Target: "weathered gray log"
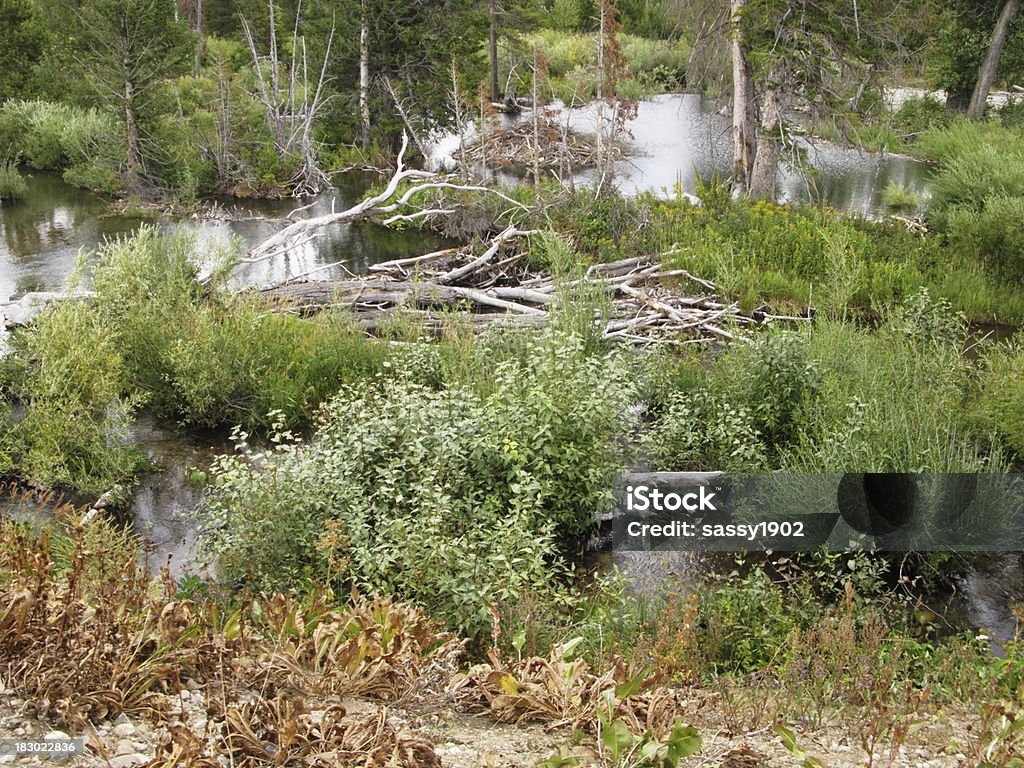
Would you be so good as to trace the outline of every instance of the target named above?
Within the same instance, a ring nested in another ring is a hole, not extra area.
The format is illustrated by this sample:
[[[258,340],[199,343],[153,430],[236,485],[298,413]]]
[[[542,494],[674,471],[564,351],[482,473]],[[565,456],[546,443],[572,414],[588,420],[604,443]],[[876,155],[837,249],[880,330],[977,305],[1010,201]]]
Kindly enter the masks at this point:
[[[291,308],[301,312],[316,311],[327,306],[338,307],[348,306],[354,310],[361,306],[420,308],[454,307],[467,304],[500,309],[519,314],[545,314],[544,310],[529,306],[521,301],[509,301],[520,291],[496,289],[486,291],[427,282],[398,281],[381,279],[295,282],[260,290],[261,299],[269,305]],[[544,303],[523,290],[518,298],[535,303]]]
[[[79,291],[74,293],[56,292],[33,292],[27,293],[18,300],[0,304],[0,314],[2,314],[4,328],[10,330],[17,327],[29,325],[50,303],[67,298],[91,298],[95,293],[88,291]]]

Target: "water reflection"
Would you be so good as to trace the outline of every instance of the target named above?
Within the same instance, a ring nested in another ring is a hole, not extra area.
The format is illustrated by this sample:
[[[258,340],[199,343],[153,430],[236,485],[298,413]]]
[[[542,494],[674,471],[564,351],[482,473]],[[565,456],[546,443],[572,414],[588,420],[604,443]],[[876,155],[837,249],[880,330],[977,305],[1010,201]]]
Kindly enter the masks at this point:
[[[96,194],[69,186],[57,174],[33,172],[27,196],[21,201],[0,203],[0,303],[30,291],[62,290],[67,288],[80,252],[87,258],[105,240],[134,233],[145,221],[117,215],[107,215],[108,202]],[[339,262],[336,266],[316,272],[314,278],[340,277],[350,272],[364,272],[371,264],[393,258],[417,255],[442,247],[438,238],[428,233],[392,231],[367,224],[331,227],[322,236],[281,258],[240,268],[235,276],[239,284],[265,284]],[[289,212],[311,200],[225,202],[226,220],[160,220],[159,227],[170,232],[185,232],[196,236],[201,254],[225,248],[252,246],[278,230]],[[372,179],[358,173],[341,177],[339,187],[315,199],[304,216],[345,209],[361,199]]]
[[[615,178],[618,188],[628,196],[645,190],[668,195],[678,183],[685,192],[695,193],[698,178],[727,177],[732,170],[731,120],[722,105],[695,94],[665,94],[638,102],[637,118],[626,124],[632,155],[615,166]],[[780,198],[784,201],[824,203],[841,209],[872,215],[882,211],[882,192],[889,182],[896,182],[919,192],[925,191],[930,168],[927,164],[909,157],[872,153],[798,138],[798,147],[805,154],[810,174],[798,170],[795,163],[783,164],[779,174]],[[569,125],[579,131],[593,133],[596,129],[596,110],[592,105],[564,112]],[[438,141],[431,159],[440,164],[458,151],[458,136],[447,136]],[[596,173],[589,171],[575,175],[575,183],[593,183]]]

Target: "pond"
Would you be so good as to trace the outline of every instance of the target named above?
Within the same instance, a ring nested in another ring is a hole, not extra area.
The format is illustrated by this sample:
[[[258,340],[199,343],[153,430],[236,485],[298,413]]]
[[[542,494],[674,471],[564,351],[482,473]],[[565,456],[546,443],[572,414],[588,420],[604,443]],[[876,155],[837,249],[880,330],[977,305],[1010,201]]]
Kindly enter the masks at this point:
[[[630,195],[645,191],[669,195],[678,183],[685,192],[695,193],[698,178],[728,177],[732,166],[731,121],[721,103],[706,99],[697,94],[665,94],[637,102],[637,117],[626,124],[630,156],[615,165],[615,181],[621,192]],[[779,172],[779,188],[781,201],[820,203],[870,216],[883,213],[883,191],[892,182],[926,195],[931,166],[923,161],[900,155],[873,153],[798,136],[797,146],[805,156],[802,169],[792,162],[783,162]],[[581,132],[594,133],[596,124],[595,108],[589,106],[567,111],[568,125]],[[430,158],[438,166],[450,165],[451,158],[458,150],[458,136],[449,134],[438,141]],[[578,173],[573,180],[577,183],[591,183],[594,179],[594,171]],[[525,115],[515,119],[502,118],[506,126],[529,118]]]
[[[106,240],[131,234],[148,222],[144,219],[109,213],[110,201],[99,195],[69,186],[58,174],[35,171],[28,181],[29,194],[20,201],[0,203],[0,304],[31,291],[58,291],[67,287],[80,253],[89,254]],[[294,250],[281,259],[245,266],[236,273],[241,284],[266,284],[331,264],[336,265],[315,273],[318,278],[339,277],[347,270],[364,273],[371,264],[385,260],[421,254],[439,248],[439,239],[426,232],[388,230],[367,223],[332,228],[317,240]],[[222,201],[217,219],[159,219],[157,225],[167,231],[188,233],[196,237],[201,252],[238,243],[244,248],[258,243],[285,225],[285,217],[298,206],[313,203],[305,215],[328,213],[333,207],[341,211],[361,200],[374,177],[352,172],[337,177],[338,187],[312,200],[272,200]]]

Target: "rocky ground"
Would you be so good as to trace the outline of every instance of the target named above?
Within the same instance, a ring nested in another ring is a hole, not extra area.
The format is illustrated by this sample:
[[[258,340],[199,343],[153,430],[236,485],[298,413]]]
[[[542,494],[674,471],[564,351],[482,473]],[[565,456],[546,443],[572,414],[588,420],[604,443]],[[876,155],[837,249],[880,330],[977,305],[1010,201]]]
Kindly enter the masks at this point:
[[[562,750],[579,756],[582,765],[602,765],[592,745],[567,729],[550,731],[539,723],[500,724],[487,717],[457,712],[449,708],[420,705],[408,708],[358,699],[346,699],[340,702],[324,701],[310,704],[326,708],[340,703],[352,720],[381,715],[396,730],[431,744],[444,766],[452,768],[513,768],[533,766]],[[744,733],[733,733],[722,721],[723,711],[708,711],[708,698],[695,699],[690,721],[699,726],[704,742],[699,753],[683,762],[687,765],[711,768],[786,768],[804,763],[787,750],[771,725]],[[123,768],[146,765],[158,755],[170,729],[124,716],[69,735],[86,739],[88,756],[65,759],[63,765]],[[965,755],[970,746],[970,733],[957,713],[942,713],[920,721],[897,755],[881,749],[873,764],[895,768],[948,768],[978,764]],[[809,731],[796,725],[799,749],[829,768],[849,768],[872,765],[862,748],[839,727]],[[0,738],[32,739],[61,737],[58,729],[32,716],[25,702],[6,690],[0,693]],[[180,707],[170,715],[210,745],[208,754],[217,755],[214,747],[216,730],[207,719],[205,696],[201,691],[185,691],[180,696]],[[60,764],[48,759],[0,755],[0,765],[29,766],[52,766]],[[232,766],[229,757],[219,756],[216,761],[225,768]],[[323,710],[312,709],[311,717],[323,716]]]

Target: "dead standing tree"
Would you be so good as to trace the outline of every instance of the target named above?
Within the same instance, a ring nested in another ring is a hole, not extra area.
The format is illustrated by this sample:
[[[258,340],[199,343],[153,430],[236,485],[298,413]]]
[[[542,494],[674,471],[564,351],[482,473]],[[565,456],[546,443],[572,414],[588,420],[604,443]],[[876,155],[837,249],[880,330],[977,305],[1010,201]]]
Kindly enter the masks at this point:
[[[367,198],[351,208],[315,217],[298,219],[255,246],[240,260],[240,264],[260,262],[277,256],[299,247],[319,237],[322,229],[331,226],[369,220],[373,220],[385,226],[399,222],[447,216],[454,213],[453,209],[443,207],[443,203],[416,209],[410,213],[399,213],[417,196],[424,192],[446,190],[483,193],[496,196],[507,202],[514,209],[525,212],[529,210],[527,206],[491,188],[477,185],[453,183],[448,177],[427,171],[405,167],[404,159],[409,143],[408,134],[403,134],[402,144],[397,159],[395,172],[382,192]],[[306,209],[301,208],[292,212],[291,217]],[[403,186],[411,182],[411,186]]]
[[[242,24],[257,78],[258,93],[253,95],[263,106],[267,124],[278,158],[285,162],[297,161],[297,168],[287,183],[295,196],[317,193],[330,185],[330,180],[319,166],[316,143],[313,137],[313,125],[328,99],[325,93],[326,73],[334,36],[334,27],[329,35],[319,75],[314,87],[310,83],[305,38],[299,34],[301,3],[296,13],[290,65],[286,70],[279,59],[278,48],[277,22],[274,3],[269,1],[269,48],[266,54],[260,53],[251,23],[243,17]]]

